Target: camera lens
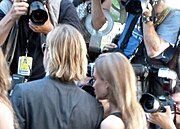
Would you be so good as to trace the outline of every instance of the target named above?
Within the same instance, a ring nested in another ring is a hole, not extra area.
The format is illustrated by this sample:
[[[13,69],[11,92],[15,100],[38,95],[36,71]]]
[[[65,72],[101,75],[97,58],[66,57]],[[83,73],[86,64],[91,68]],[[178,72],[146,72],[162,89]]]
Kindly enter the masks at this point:
[[[32,17],[31,18],[32,22],[36,23],[37,24],[41,24],[45,23],[46,19],[46,12],[45,12],[42,10],[37,10],[33,11],[31,15]]]
[[[42,3],[39,1],[33,1],[30,5],[30,9],[29,14],[31,21],[35,24],[39,25],[43,25],[47,20],[48,19],[48,15],[44,7],[43,3]]]
[[[145,108],[148,110],[149,110],[153,109],[154,105],[154,99],[147,99],[144,103]]]
[[[160,104],[158,100],[157,98],[156,100],[156,97],[148,93],[144,93],[146,94],[143,94],[140,100],[140,102],[145,112],[151,113],[156,112],[158,111],[161,105]]]

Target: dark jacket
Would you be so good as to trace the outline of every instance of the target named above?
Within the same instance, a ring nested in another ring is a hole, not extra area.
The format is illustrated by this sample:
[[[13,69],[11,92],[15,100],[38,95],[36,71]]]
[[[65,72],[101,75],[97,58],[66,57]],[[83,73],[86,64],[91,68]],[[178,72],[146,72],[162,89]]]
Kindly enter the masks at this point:
[[[73,84],[67,83],[63,83],[49,76],[45,77],[45,78],[38,80],[20,84],[16,85],[11,97],[12,104],[14,109],[17,116],[18,121],[20,125],[20,129],[96,129],[99,127],[100,123],[103,118],[103,108],[101,104],[93,97],[83,90],[77,86]]]

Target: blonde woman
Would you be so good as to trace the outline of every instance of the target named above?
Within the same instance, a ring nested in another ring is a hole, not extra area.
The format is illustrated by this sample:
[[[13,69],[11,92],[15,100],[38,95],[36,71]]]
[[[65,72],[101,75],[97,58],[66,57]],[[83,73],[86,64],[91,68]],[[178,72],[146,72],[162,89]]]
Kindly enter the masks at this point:
[[[94,77],[95,81],[93,86],[94,86],[97,99],[102,100],[108,99],[109,103],[109,113],[107,117],[102,121],[100,129],[146,129],[146,120],[144,112],[141,106],[138,101],[137,96],[137,91],[135,75],[132,67],[129,61],[125,56],[120,53],[108,53],[100,55],[95,62],[94,73]]]
[[[8,66],[7,67],[6,61],[2,52],[2,50],[0,47],[0,129],[14,129],[14,120],[12,107],[10,102],[8,98],[8,91],[10,87],[11,83],[10,82],[10,78]]]
[[[21,129],[85,129],[98,129],[100,123],[103,117],[103,113],[102,106],[97,100],[86,92],[81,89],[77,86],[77,82],[82,79],[86,76],[87,68],[87,60],[86,56],[87,52],[85,41],[79,31],[70,25],[61,24],[55,28],[48,34],[47,39],[47,46],[45,51],[44,64],[46,66],[46,70],[49,75],[42,79],[22,84],[16,85],[13,93],[12,94],[12,100],[14,108],[18,118]]]

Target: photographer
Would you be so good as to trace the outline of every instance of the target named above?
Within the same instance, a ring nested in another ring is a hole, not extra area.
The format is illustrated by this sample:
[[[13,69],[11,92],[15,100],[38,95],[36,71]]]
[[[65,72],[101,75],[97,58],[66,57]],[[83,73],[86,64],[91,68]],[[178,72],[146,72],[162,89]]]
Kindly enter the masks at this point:
[[[44,77],[45,71],[43,65],[43,47],[45,43],[46,35],[52,30],[54,26],[58,25],[60,23],[64,23],[72,25],[81,31],[81,24],[74,7],[72,3],[66,0],[8,0],[3,0],[0,4],[0,44],[2,47],[5,54],[7,60],[10,66],[10,70],[12,75],[16,75],[23,76],[22,78],[26,78],[27,81],[35,80]]]
[[[168,67],[175,70],[177,63],[177,58],[172,58],[176,56],[175,55],[177,48],[177,41],[180,29],[180,10],[168,7],[167,0],[151,0],[151,4],[147,2],[143,3],[141,2],[142,6],[132,6],[135,4],[139,5],[138,2],[140,2],[139,0],[135,1],[132,0],[128,1],[123,0],[124,6],[125,4],[126,9],[129,14],[127,20],[126,25],[124,30],[120,36],[118,43],[114,44],[114,43],[108,45],[104,47],[104,52],[113,51],[117,51],[121,52],[128,57],[131,61],[131,63],[138,63],[150,66],[151,69],[148,77],[149,81],[149,87],[147,92],[151,93],[157,96],[164,94],[163,80],[157,74],[158,69],[162,67]],[[133,20],[133,26],[130,27],[127,25],[129,21],[131,25]],[[94,15],[98,14],[98,12],[94,12]],[[94,27],[98,29],[97,25]],[[131,21],[129,20],[133,19],[132,21]]]
[[[180,107],[179,109],[180,105],[180,87],[178,86],[176,86],[171,94],[171,96],[176,105],[175,106],[175,111],[171,111],[173,110],[169,107],[171,106],[165,106],[166,112],[162,112],[146,113],[148,122],[150,122],[160,126],[163,129],[177,129],[175,128],[179,129],[180,127]]]
[[[166,108],[165,106],[166,110],[165,114],[163,111],[163,113],[161,112],[151,113],[147,115],[148,117],[147,121],[155,124],[158,125],[163,129],[176,129],[176,127],[173,121],[174,117],[174,113],[173,115],[171,112],[170,106],[166,106]]]
[[[180,128],[180,86],[176,86],[174,89],[173,93],[171,95],[172,99],[175,101],[176,105],[176,124],[175,124],[177,128],[178,129]]]

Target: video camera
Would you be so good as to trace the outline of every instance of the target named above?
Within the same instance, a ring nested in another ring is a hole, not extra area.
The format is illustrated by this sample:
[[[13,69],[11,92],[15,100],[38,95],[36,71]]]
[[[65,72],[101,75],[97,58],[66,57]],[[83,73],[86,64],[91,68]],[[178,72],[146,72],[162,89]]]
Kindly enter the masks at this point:
[[[46,22],[48,18],[48,14],[44,6],[45,2],[45,0],[29,0],[28,2],[30,6],[29,9],[29,17],[32,22],[37,25],[42,25]]]
[[[143,94],[140,100],[140,104],[141,104],[145,112],[149,113],[160,112],[166,112],[166,110],[164,106],[170,106],[171,110],[171,111],[175,111],[175,103],[173,99],[172,99],[170,95],[166,94],[161,96],[156,97],[151,94],[147,93]]]

